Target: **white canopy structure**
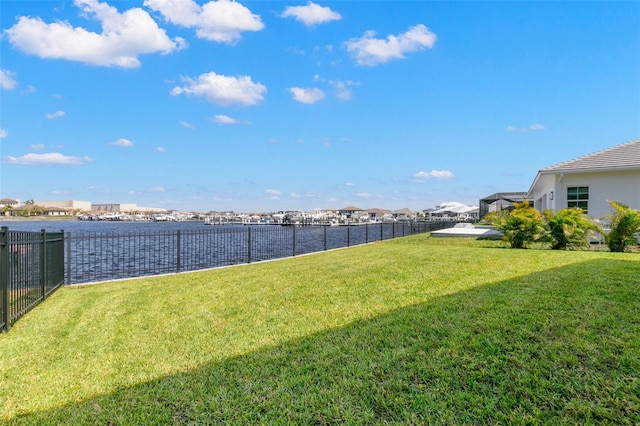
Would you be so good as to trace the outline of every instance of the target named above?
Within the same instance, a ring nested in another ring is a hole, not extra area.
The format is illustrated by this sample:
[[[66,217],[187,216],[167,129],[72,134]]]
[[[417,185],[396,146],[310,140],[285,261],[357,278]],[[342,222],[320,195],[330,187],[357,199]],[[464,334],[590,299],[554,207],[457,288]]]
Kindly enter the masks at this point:
[[[435,210],[429,212],[430,218],[437,217],[455,217],[463,219],[471,219],[478,220],[479,206],[471,206],[458,202],[452,201],[443,203],[437,206]]]

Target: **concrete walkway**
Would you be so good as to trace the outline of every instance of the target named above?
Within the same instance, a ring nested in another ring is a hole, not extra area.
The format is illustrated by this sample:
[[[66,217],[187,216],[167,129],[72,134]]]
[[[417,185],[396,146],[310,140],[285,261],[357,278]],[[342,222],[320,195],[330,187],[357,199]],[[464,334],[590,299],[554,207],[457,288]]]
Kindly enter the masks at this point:
[[[451,228],[430,232],[431,237],[471,237],[478,238],[501,239],[503,235],[501,232],[492,228],[476,227],[471,224],[465,223],[460,223]]]

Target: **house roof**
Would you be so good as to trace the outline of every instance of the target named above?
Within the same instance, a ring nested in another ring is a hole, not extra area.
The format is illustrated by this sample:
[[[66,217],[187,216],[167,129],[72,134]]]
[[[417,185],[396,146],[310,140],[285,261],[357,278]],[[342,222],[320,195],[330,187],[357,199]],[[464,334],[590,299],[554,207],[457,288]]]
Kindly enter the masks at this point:
[[[416,213],[408,208],[404,208],[402,209],[393,211],[392,213],[394,214],[398,214],[413,215]]]
[[[571,172],[594,171],[600,171],[616,169],[636,169],[640,168],[640,139],[636,139],[628,142],[586,155],[554,165],[544,168],[539,172]]]
[[[563,173],[594,172],[600,172],[616,170],[636,170],[640,169],[640,139],[636,139],[631,141],[560,163],[541,169],[537,174],[527,193],[527,197],[530,197],[532,192],[542,174]]]

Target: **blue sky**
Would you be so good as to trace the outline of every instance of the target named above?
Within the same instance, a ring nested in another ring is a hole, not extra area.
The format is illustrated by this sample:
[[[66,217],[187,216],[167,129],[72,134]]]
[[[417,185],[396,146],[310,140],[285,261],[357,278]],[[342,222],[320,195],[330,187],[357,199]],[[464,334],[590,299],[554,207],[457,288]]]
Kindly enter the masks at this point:
[[[471,204],[497,191],[527,191],[538,169],[640,137],[640,2],[514,2],[340,1],[331,2],[159,0],[121,1],[2,1],[0,19],[0,198],[90,201],[96,203],[135,203],[141,206],[183,210],[260,212],[346,207],[376,208],[422,210],[450,200]]]

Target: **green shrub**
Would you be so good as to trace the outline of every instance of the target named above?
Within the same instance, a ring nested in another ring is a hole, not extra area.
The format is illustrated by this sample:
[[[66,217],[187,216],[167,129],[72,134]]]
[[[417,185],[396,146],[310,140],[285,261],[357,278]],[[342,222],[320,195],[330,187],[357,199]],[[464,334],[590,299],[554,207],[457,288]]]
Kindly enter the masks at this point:
[[[530,243],[543,240],[546,234],[546,229],[542,214],[537,210],[529,205],[528,200],[521,203],[514,203],[514,209],[510,211],[505,210],[498,212],[491,213],[487,219],[495,228],[503,233],[503,239],[510,244],[511,248],[526,248]]]
[[[576,249],[589,247],[589,235],[593,232],[601,232],[599,227],[594,223],[584,214],[582,209],[576,208],[567,208],[558,212],[547,210],[543,213],[547,226],[548,233],[546,239],[550,242],[552,250],[557,250]]]
[[[607,218],[610,224],[611,230],[605,237],[606,244],[611,252],[623,252],[627,250],[629,246],[637,244],[635,235],[640,231],[640,210],[634,210],[623,204],[615,201],[608,201],[612,208],[612,212]]]

